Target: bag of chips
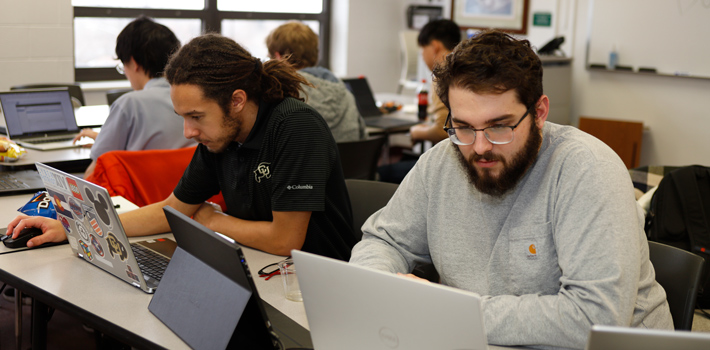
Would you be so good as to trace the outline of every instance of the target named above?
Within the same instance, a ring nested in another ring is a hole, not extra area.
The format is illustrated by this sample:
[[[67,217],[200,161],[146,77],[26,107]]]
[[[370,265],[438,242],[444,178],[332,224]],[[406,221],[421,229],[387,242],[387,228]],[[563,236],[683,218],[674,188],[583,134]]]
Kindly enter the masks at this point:
[[[42,216],[47,217],[53,219],[57,219],[57,213],[51,198],[47,192],[48,191],[40,191],[35,194],[31,200],[20,208],[18,210],[24,214],[31,216]]]
[[[5,137],[0,137],[0,162],[13,162],[18,160],[22,158],[27,154],[26,150],[18,145],[16,143]]]

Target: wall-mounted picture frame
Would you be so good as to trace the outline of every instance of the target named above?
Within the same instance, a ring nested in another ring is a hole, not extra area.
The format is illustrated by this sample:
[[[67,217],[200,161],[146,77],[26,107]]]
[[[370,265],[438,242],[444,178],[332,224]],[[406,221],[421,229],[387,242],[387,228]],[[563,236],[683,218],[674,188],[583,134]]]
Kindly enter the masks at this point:
[[[495,28],[509,33],[520,34],[527,34],[527,22],[529,6],[529,0],[452,0],[452,14],[451,18],[463,29],[480,29]]]

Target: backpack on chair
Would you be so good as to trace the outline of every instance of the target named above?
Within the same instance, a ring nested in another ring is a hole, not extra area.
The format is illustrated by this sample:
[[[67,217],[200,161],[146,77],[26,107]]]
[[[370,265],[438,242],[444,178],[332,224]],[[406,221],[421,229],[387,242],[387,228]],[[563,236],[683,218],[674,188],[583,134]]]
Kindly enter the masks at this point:
[[[645,229],[649,240],[659,242],[687,250],[700,256],[705,259],[705,267],[702,281],[697,300],[698,308],[710,308],[710,168],[702,166],[694,165],[680,168],[671,172],[664,176],[652,198],[650,211],[647,216]]]

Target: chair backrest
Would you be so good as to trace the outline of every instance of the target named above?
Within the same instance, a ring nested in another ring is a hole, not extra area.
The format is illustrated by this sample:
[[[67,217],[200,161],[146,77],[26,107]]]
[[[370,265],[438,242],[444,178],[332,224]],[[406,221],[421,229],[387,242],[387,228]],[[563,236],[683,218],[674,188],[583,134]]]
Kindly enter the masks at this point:
[[[16,85],[11,87],[10,90],[40,89],[49,88],[68,88],[71,97],[77,100],[80,104],[82,106],[86,105],[84,95],[80,85],[75,83],[61,83],[57,84],[51,83],[34,84]]]
[[[389,201],[396,191],[399,185],[392,183],[375,181],[352,179],[345,179],[350,199],[353,216],[353,221],[354,235],[358,241],[362,239],[362,227],[365,221],[373,214],[380,209],[386,206]],[[423,264],[414,266],[412,272],[414,275],[436,283],[440,282],[439,275],[434,266],[430,264]]]
[[[125,88],[121,89],[113,89],[106,91],[106,95],[107,103],[109,106],[113,104],[119,97],[128,92],[133,91],[132,89],[128,88]]]
[[[364,223],[372,214],[386,205],[398,188],[397,184],[375,181],[352,179],[345,179],[353,213],[353,226],[356,238],[360,240],[362,236],[362,232],[361,228]]]
[[[628,169],[639,167],[643,132],[643,123],[639,122],[622,121],[592,118],[586,117],[580,117],[579,122],[579,129],[588,133],[596,137],[605,143],[616,152],[625,164]]]
[[[191,160],[196,147],[167,150],[115,151],[107,152],[98,157],[94,171],[86,180],[106,188],[111,196],[120,195],[140,207],[160,201],[168,197],[172,192],[178,183]],[[227,209],[221,193],[209,199],[210,201],[219,204],[223,210]]]
[[[378,162],[382,152],[386,139],[384,136],[379,136],[357,141],[337,143],[337,145],[345,179],[354,179],[375,180]]]
[[[656,281],[665,289],[671,313],[676,330],[691,330],[698,291],[704,266],[704,258],[687,251],[657,242],[649,241],[649,254],[656,273]]]

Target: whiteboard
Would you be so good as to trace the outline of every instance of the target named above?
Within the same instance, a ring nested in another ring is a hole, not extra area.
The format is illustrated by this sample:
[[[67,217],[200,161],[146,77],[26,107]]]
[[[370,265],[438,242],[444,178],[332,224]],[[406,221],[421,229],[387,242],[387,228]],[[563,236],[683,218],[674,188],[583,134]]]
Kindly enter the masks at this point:
[[[613,47],[617,48],[618,66],[630,66],[636,73],[640,67],[655,68],[658,74],[710,78],[710,0],[590,0],[590,13],[587,49],[587,68],[594,64],[609,65],[609,55]]]

